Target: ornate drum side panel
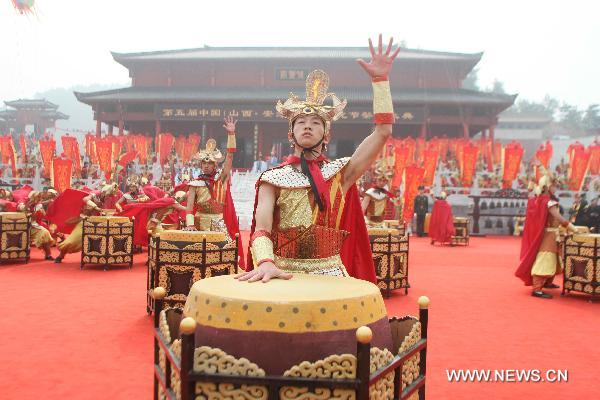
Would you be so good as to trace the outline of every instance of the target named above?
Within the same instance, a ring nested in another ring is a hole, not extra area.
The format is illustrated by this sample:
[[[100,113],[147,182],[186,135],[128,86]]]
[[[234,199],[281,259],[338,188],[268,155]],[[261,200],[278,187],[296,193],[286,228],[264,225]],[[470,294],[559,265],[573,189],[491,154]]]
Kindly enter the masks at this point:
[[[28,259],[29,255],[29,251],[30,239],[29,235],[30,223],[29,217],[23,213],[17,213],[10,212],[6,213],[0,213],[0,260],[4,261],[24,259]]]
[[[99,264],[103,265],[114,264],[131,264],[133,260],[133,223],[126,219],[119,217],[90,217],[83,222],[82,252],[82,264]]]
[[[378,287],[389,295],[389,291],[396,289],[409,287],[408,280],[408,249],[409,247],[408,236],[403,236],[393,235],[389,236],[370,235],[371,247],[376,271]]]
[[[600,261],[599,257],[600,235],[594,234],[579,234],[572,237],[568,237],[565,242],[564,254],[565,260],[564,283],[563,281],[564,289],[568,291],[576,291],[592,295],[596,295],[600,294]]]

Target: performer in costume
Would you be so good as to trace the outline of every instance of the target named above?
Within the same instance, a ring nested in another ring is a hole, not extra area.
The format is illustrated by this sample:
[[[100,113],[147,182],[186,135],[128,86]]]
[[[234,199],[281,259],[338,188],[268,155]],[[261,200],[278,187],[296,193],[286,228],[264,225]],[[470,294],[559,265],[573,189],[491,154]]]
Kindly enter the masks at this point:
[[[441,192],[434,204],[432,210],[429,227],[429,237],[430,235],[432,245],[436,242],[442,243],[442,244],[451,242],[451,238],[455,235],[454,220],[451,206],[446,199],[447,196],[445,192]]]
[[[149,238],[149,231],[153,234],[163,230],[161,224],[164,218],[174,210],[185,213],[187,209],[179,203],[184,200],[186,196],[185,192],[181,191],[175,194],[175,198],[167,197],[163,197],[155,200],[143,202],[132,202],[124,205],[123,208],[117,215],[122,216],[126,216],[130,218],[134,217],[134,245],[139,246],[147,246]]]
[[[128,184],[128,192],[126,193],[116,202],[115,207],[118,212],[122,211],[125,204],[140,203],[146,202],[150,200],[149,197],[142,193],[140,193],[139,186],[135,183],[129,177],[128,180],[130,181]]]
[[[387,205],[390,200],[395,199],[395,197],[389,190],[388,185],[393,175],[393,171],[392,167],[388,165],[385,159],[380,158],[375,164],[372,175],[374,186],[365,191],[365,195],[362,201],[362,209],[365,216],[367,226],[373,228],[380,228],[384,226],[383,222]]]
[[[352,157],[328,161],[323,154],[330,137],[331,122],[341,117],[346,103],[327,91],[330,79],[323,71],[317,70],[309,74],[306,83],[306,101],[293,95],[284,103],[278,102],[276,108],[279,114],[289,121],[288,139],[295,153],[283,164],[265,172],[259,177],[251,235],[250,252],[247,272],[238,276],[239,280],[252,282],[261,280],[266,282],[273,278],[291,279],[294,273],[309,273],[342,276],[348,275],[375,282],[375,273],[368,238],[357,189],[356,182],[372,164],[391,135],[394,115],[388,75],[399,49],[392,53],[392,40],[384,53],[380,34],[377,53],[369,41],[372,62],[357,61],[373,80],[375,129],[358,147]],[[332,105],[324,105],[326,98],[331,98]]]
[[[142,176],[140,180],[142,187],[142,192],[151,200],[155,200],[160,198],[167,197],[167,193],[160,188],[151,184],[146,177]]]
[[[60,232],[69,233],[68,237],[58,245],[60,252],[59,256],[55,259],[55,263],[61,263],[66,254],[79,252],[82,248],[83,218],[87,216],[103,215],[102,206],[107,198],[114,196],[116,189],[116,184],[108,184],[103,186],[99,194],[93,193],[88,193],[78,190],[68,189],[64,192],[53,202],[52,207],[48,213],[49,220],[57,224]]]
[[[237,215],[235,221],[224,221],[224,209],[226,205],[230,182],[230,174],[232,166],[233,156],[236,150],[235,129],[236,122],[233,118],[227,117],[223,126],[227,132],[227,153],[225,158],[216,147],[216,142],[213,138],[207,141],[205,149],[198,152],[193,159],[199,161],[202,173],[199,177],[187,184],[188,189],[186,225],[190,230],[195,226],[197,230],[206,231],[215,230],[230,231],[229,226],[233,224],[237,225]],[[223,161],[223,166],[220,170],[216,165]]]
[[[566,219],[560,215],[558,200],[554,194],[557,188],[557,180],[547,172],[540,179],[537,189],[538,194],[532,204],[528,207],[523,238],[520,264],[515,274],[528,286],[532,286],[532,296],[549,299],[553,296],[542,291],[543,288],[558,288],[559,286],[552,283],[555,275],[561,272],[561,267],[558,248],[562,238],[562,232],[560,226],[571,232],[578,232],[577,228]]]
[[[35,191],[31,191],[29,194],[29,200],[26,208],[32,213],[32,219],[30,231],[30,235],[31,245],[38,248],[43,249],[45,258],[45,260],[55,260],[51,255],[51,247],[55,242],[49,231],[48,226],[43,220],[46,214],[43,203],[43,193]]]

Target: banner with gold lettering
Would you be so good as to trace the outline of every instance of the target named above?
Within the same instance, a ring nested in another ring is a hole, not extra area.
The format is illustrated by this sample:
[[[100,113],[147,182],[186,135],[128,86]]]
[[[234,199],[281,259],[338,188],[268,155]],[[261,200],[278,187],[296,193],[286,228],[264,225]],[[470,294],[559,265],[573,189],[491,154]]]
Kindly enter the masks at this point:
[[[187,145],[187,139],[184,135],[180,135],[175,138],[175,149],[178,159],[183,161],[184,159],[185,149]]]
[[[495,165],[501,164],[502,160],[502,143],[498,141],[494,141],[493,144],[493,161]]]
[[[591,153],[583,148],[577,146],[571,150],[570,154],[572,158],[571,159],[569,169],[569,189],[575,191],[581,191],[583,183],[588,170]]]
[[[472,187],[473,179],[475,175],[478,155],[478,147],[468,141],[466,145],[461,146],[462,159],[461,166],[461,181],[463,187]]]
[[[159,161],[161,166],[167,164],[169,154],[170,154],[173,147],[174,142],[174,138],[172,134],[168,133],[159,134],[158,145],[158,150],[157,154],[159,157]]]
[[[11,135],[0,137],[0,148],[1,156],[3,164],[10,164],[12,172],[12,177],[17,177],[17,158],[14,145],[12,136]]]
[[[135,135],[133,139],[134,147],[138,154],[140,161],[141,164],[143,165],[147,164],[148,148],[148,142],[146,136],[139,134],[141,135]]]
[[[61,137],[63,152],[68,159],[72,160],[74,166],[74,170],[77,176],[80,176],[81,172],[81,159],[78,141],[75,137],[68,136],[67,134]]]
[[[394,150],[394,174],[392,180],[392,189],[395,190],[401,185],[404,173],[404,169],[409,163],[410,148],[401,141],[395,143]]]
[[[552,148],[547,146],[546,144],[541,144],[536,151],[535,155],[535,159],[537,159],[545,169],[549,169],[550,162],[552,155]],[[536,182],[538,182],[541,177],[541,173],[538,167],[534,167],[536,175]]]
[[[73,160],[66,158],[53,158],[51,180],[52,185],[59,193],[71,187],[71,180],[73,164]]]
[[[423,184],[426,186],[432,186],[434,181],[439,155],[438,149],[434,147],[425,150],[423,156],[423,163],[424,173]]]
[[[512,187],[512,183],[517,177],[520,170],[521,163],[524,151],[522,145],[517,142],[512,142],[505,146],[503,164],[503,171],[502,186],[505,190]]]
[[[198,151],[201,139],[201,136],[195,133],[193,133],[188,136],[188,144],[185,148],[184,155],[184,162],[188,163],[191,159]]]
[[[404,168],[404,187],[402,216],[405,222],[410,223],[412,220],[414,212],[414,200],[418,192],[418,187],[422,184],[423,178],[425,172],[424,168],[417,167],[415,164],[413,164]]]
[[[98,158],[98,162],[100,170],[104,172],[107,180],[111,179],[112,168],[113,162],[113,141],[107,137],[102,139],[96,138],[95,142],[96,154]]]
[[[44,172],[43,176],[46,178],[51,178],[52,162],[55,155],[56,142],[52,139],[47,138],[39,141],[39,146],[42,159],[44,167]]]
[[[22,132],[19,137],[19,142],[23,158],[23,160],[26,164],[28,161],[28,151],[26,143],[25,135]]]
[[[589,170],[591,175],[596,175],[600,174],[600,144],[599,144],[595,142],[589,146],[590,158],[590,165]]]

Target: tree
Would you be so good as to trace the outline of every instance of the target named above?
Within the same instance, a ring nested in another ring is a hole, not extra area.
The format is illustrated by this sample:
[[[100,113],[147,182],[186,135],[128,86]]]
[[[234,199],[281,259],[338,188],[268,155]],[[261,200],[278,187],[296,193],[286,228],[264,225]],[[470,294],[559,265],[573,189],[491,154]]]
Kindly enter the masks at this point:
[[[506,91],[504,87],[504,83],[501,81],[497,79],[495,79],[493,83],[492,88],[489,90],[493,93],[504,94],[506,94]]]
[[[473,68],[465,78],[462,83],[462,87],[465,89],[474,90],[480,90],[478,82],[478,72],[479,72],[478,68]]]
[[[600,130],[600,106],[597,104],[593,104],[588,106],[582,119],[582,125],[584,129],[592,131]]]

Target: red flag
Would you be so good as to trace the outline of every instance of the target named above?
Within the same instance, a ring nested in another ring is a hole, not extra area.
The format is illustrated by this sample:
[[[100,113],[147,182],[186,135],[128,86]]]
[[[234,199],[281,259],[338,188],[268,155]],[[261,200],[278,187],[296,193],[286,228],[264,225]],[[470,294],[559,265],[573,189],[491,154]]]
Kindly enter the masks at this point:
[[[588,170],[591,153],[587,151],[582,147],[576,146],[578,147],[573,148],[571,153],[572,157],[570,162],[569,173],[569,189],[575,191],[581,191],[583,183]]]
[[[119,160],[118,163],[120,166],[125,167],[130,162],[136,159],[137,157],[137,151],[133,150],[122,155]]]
[[[22,153],[24,162],[27,163],[28,157],[27,153],[27,149],[25,137],[23,133],[21,133],[19,137],[20,148],[21,148]]]
[[[598,143],[594,142],[589,148],[590,156],[590,166],[589,168],[590,174],[594,175],[598,175],[600,172],[600,146]]]
[[[56,142],[51,139],[39,140],[40,153],[42,158],[44,169],[44,177],[51,178],[52,163],[55,153]]]
[[[110,139],[106,138],[102,139],[96,139],[95,141],[96,153],[98,158],[98,162],[100,169],[106,174],[106,179],[110,180],[111,176],[113,160],[113,143]]]
[[[164,134],[159,134],[159,138],[158,151],[157,153],[159,157],[159,161],[161,165],[165,165],[167,163],[168,157],[173,147],[174,142],[174,138],[172,134],[168,133],[162,133]]]
[[[421,185],[425,171],[424,168],[421,168],[414,165],[407,166],[404,170],[404,194],[402,216],[403,214],[403,220],[408,223],[412,220],[414,212],[414,200],[418,192],[418,187]]]
[[[473,178],[475,175],[478,152],[478,147],[471,143],[469,141],[466,145],[462,146],[462,161],[461,180],[463,187],[471,187],[472,185]]]
[[[394,165],[394,175],[392,179],[392,188],[396,189],[401,185],[405,167],[409,164],[410,148],[403,143],[401,142],[394,147],[395,160]]]
[[[433,185],[436,170],[439,156],[439,151],[434,147],[424,150],[423,159],[424,176],[423,183],[424,185],[429,186]]]
[[[512,182],[517,178],[520,168],[522,157],[524,152],[523,148],[521,144],[516,142],[512,142],[505,147],[503,163],[503,171],[502,186],[505,190],[512,186]]]
[[[53,162],[52,175],[52,184],[55,189],[60,193],[71,187],[71,179],[73,164],[72,160],[67,158],[54,158]]]

